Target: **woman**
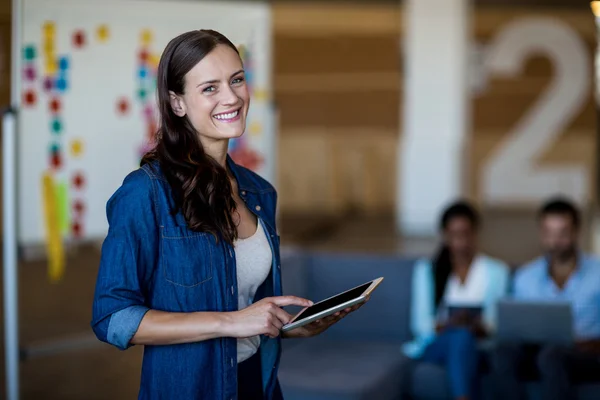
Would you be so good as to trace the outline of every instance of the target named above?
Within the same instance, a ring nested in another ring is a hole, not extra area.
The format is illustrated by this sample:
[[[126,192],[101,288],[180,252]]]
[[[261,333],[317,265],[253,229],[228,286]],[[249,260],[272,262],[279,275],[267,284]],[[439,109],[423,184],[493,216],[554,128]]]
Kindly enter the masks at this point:
[[[495,303],[507,292],[509,273],[508,267],[505,263],[482,254],[478,251],[476,238],[480,219],[475,209],[466,202],[457,202],[445,210],[441,219],[441,228],[443,236],[443,244],[437,255],[432,261],[426,260],[419,261],[414,269],[411,309],[411,326],[415,339],[404,346],[405,353],[409,356],[424,362],[430,362],[445,365],[450,381],[450,386],[453,398],[462,400],[478,398],[478,356],[476,347],[477,339],[489,335],[495,326]]]
[[[311,301],[281,294],[279,243],[275,222],[276,192],[270,184],[254,173],[235,164],[227,155],[228,141],[243,135],[249,104],[249,95],[241,60],[235,46],[220,33],[208,30],[185,32],[166,45],[158,67],[157,84],[160,125],[155,149],[143,157],[141,168],[129,174],[107,204],[109,231],[104,243],[94,299],[92,327],[98,338],[121,349],[145,344],[139,399],[274,399],[282,397],[277,380],[280,351],[280,328],[292,318],[280,307],[290,305],[309,306]],[[320,333],[351,311],[343,312],[290,332],[288,337],[309,337]]]

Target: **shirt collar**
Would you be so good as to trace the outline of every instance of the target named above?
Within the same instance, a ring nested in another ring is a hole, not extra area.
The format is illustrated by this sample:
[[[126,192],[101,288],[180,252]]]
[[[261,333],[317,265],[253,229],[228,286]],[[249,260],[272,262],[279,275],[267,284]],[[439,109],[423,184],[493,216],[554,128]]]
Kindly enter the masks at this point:
[[[260,191],[260,189],[254,182],[250,177],[248,173],[244,168],[235,163],[228,153],[226,161],[227,166],[232,173],[235,178],[237,182],[239,191],[243,191],[256,193]]]
[[[581,274],[585,270],[586,264],[586,259],[585,254],[581,251],[577,251],[576,258],[576,263],[575,270],[573,276],[577,276]],[[550,267],[550,258],[546,253],[542,256],[545,267],[546,277],[551,280]]]

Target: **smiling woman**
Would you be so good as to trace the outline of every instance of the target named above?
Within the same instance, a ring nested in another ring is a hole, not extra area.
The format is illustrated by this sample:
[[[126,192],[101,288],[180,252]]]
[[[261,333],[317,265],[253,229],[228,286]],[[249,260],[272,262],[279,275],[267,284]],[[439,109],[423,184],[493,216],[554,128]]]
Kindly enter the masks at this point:
[[[139,399],[282,399],[277,379],[280,351],[281,329],[292,317],[280,307],[289,305],[310,306],[310,300],[282,295],[279,250],[275,213],[277,195],[272,185],[253,172],[234,163],[227,153],[229,140],[244,134],[250,100],[242,63],[235,46],[220,33],[208,30],[186,32],[172,40],[163,52],[158,68],[157,83],[160,124],[156,139],[156,147],[143,158],[141,168],[129,174],[107,205],[109,231],[103,247],[94,300],[92,326],[98,338],[121,349],[136,345],[145,345]],[[310,337],[322,332],[352,310],[348,310],[286,333],[285,337]]]

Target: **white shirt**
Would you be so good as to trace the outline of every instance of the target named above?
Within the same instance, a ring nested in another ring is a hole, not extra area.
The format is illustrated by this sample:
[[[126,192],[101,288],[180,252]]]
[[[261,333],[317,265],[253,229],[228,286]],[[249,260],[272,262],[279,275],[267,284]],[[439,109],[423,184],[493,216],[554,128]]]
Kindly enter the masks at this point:
[[[252,304],[255,295],[258,288],[265,280],[268,276],[271,269],[272,261],[272,252],[266,235],[263,229],[260,219],[257,223],[257,230],[252,236],[244,239],[238,239],[234,244],[236,259],[236,264],[238,288],[238,309],[241,310]],[[238,339],[237,348],[237,354],[238,364],[253,356],[257,352],[260,345],[260,336],[254,336],[249,338]]]
[[[461,284],[460,279],[453,272],[449,277],[444,294],[443,303],[447,306],[480,306],[483,304],[488,287],[489,280],[488,277],[488,271],[485,265],[485,261],[483,256],[477,256],[473,261],[470,267],[464,284]]]

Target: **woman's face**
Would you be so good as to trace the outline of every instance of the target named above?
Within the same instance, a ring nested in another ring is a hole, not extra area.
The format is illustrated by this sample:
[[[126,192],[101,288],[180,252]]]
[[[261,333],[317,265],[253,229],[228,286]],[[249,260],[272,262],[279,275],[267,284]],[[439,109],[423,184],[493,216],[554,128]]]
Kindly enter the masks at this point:
[[[477,232],[471,221],[465,217],[455,217],[450,219],[444,232],[444,240],[451,253],[456,256],[470,256],[475,253],[477,245]]]
[[[195,129],[199,133],[202,144],[206,146],[214,142],[241,136],[245,129],[245,123],[249,105],[249,94],[241,61],[239,56],[233,49],[226,45],[218,45],[186,74],[185,78],[184,95],[177,95],[170,91],[171,106],[176,115],[182,117],[186,115]]]

